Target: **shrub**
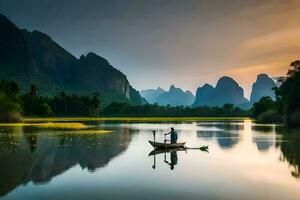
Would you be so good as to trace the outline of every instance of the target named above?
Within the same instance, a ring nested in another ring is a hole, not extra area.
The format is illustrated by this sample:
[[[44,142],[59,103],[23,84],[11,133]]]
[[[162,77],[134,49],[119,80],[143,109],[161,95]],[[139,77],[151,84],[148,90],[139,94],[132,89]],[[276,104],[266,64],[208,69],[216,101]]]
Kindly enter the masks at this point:
[[[291,127],[300,127],[300,111],[297,111],[293,113],[290,119],[290,123],[289,123]]]
[[[274,110],[269,110],[263,113],[258,116],[257,121],[263,123],[277,123],[282,122],[282,116]]]
[[[20,113],[21,111],[21,107],[19,104],[3,99],[1,99],[0,102],[0,121],[3,122],[19,122],[21,121],[21,117]]]

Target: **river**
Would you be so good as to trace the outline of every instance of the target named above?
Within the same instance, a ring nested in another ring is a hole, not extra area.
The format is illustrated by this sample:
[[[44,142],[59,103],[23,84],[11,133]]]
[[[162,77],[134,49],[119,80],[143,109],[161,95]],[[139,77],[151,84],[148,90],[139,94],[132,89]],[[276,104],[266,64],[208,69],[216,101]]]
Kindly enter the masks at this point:
[[[215,121],[154,121],[132,121],[128,122],[116,121],[87,121],[81,122],[91,128],[84,132],[76,130],[17,125],[5,126],[0,126],[0,199],[12,200],[17,199],[43,200],[70,199],[194,199],[300,199],[300,131],[290,131],[280,125],[264,124],[258,124],[248,119],[243,120]],[[191,149],[166,152],[153,152],[148,140],[153,140],[152,130],[156,130],[156,141],[164,141],[163,133],[168,131],[173,126],[178,133],[178,141],[185,141],[187,147],[199,147],[203,145],[209,145],[209,152]]]

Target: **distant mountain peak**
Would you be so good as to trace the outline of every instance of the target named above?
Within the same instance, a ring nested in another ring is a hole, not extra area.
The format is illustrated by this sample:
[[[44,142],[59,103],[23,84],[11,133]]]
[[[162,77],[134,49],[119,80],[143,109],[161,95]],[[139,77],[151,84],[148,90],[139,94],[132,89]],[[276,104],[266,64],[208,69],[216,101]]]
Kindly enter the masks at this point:
[[[203,85],[203,86],[198,88],[196,94],[196,98],[193,107],[202,106],[206,105],[207,106],[222,106],[227,103],[233,104],[237,106],[248,102],[248,101],[244,96],[244,92],[243,90],[235,80],[230,77],[226,76],[224,76],[219,79],[215,88],[212,86],[208,84]]]
[[[203,88],[213,88],[213,86],[209,84],[205,83],[202,87]]]
[[[181,88],[177,88],[174,84],[172,85],[171,85],[168,91],[166,91],[159,87],[156,89],[141,90],[141,95],[150,103],[157,103],[160,105],[164,105],[179,106],[183,105],[184,106],[189,106],[193,103],[195,96],[191,93],[193,92],[188,91],[188,90],[184,92]]]
[[[92,52],[88,52],[90,53],[87,53],[86,57],[101,57],[96,54],[97,53]]]
[[[97,63],[101,64],[100,63],[104,66],[111,66],[109,62],[104,58],[100,56],[93,52],[88,52],[86,56],[82,55],[80,58],[81,60],[85,60],[89,62],[93,62]]]
[[[175,85],[171,85],[169,89],[169,92],[176,92],[181,91],[179,92],[183,91],[182,92],[184,91],[180,88],[175,87]]]
[[[166,91],[160,87],[159,86],[156,90],[164,92]]]
[[[250,101],[252,104],[258,101],[259,101],[260,98],[264,96],[269,96],[273,99],[275,99],[275,94],[272,88],[276,87],[276,85],[272,78],[271,78],[266,74],[263,74],[265,73],[257,75],[256,83],[255,81],[252,86],[252,90],[251,94]]]
[[[257,76],[257,80],[260,79],[266,79],[270,78],[267,74],[263,73],[258,75]]]
[[[152,104],[157,103],[157,99],[162,93],[166,92],[166,91],[159,87],[156,89],[151,89],[141,90],[140,92],[141,96],[147,100],[148,102]]]
[[[232,78],[227,76],[224,76],[220,78],[217,83],[216,87],[221,86],[221,87],[225,85],[230,85],[235,87],[239,87],[238,83]]]
[[[176,88],[174,84],[172,84],[169,89],[169,90],[176,89]]]

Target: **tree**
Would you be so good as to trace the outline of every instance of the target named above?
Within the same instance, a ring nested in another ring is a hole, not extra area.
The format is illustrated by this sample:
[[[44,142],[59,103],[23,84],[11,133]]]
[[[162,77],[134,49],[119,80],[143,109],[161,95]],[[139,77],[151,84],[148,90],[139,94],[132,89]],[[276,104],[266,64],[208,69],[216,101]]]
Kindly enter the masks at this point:
[[[32,98],[37,97],[37,87],[36,86],[32,84],[30,88],[30,93],[29,93]]]
[[[261,114],[266,112],[275,108],[275,103],[272,99],[271,97],[267,96],[266,97],[262,97],[258,102],[254,103],[252,111],[253,111],[253,114],[254,118],[258,118]]]
[[[52,110],[48,103],[46,98],[41,97],[37,95],[37,89],[35,85],[31,85],[29,93],[25,95],[22,97],[23,103],[23,111],[24,115],[29,116],[49,116],[53,114]]]
[[[22,109],[20,104],[20,100],[18,96],[19,88],[19,87],[15,82],[11,81],[0,80],[0,121],[3,122],[16,122],[20,121],[21,117],[20,113]]]
[[[21,118],[20,113],[22,109],[20,105],[21,104],[15,103],[7,99],[0,99],[0,121],[3,122],[17,122],[21,121]]]
[[[284,117],[285,121],[289,127],[299,127],[300,125],[300,71],[300,60],[295,60],[297,61],[292,62],[290,66],[293,68],[288,71],[286,78],[284,79],[282,84],[277,92],[277,96],[278,100],[280,100],[282,104],[282,110]]]

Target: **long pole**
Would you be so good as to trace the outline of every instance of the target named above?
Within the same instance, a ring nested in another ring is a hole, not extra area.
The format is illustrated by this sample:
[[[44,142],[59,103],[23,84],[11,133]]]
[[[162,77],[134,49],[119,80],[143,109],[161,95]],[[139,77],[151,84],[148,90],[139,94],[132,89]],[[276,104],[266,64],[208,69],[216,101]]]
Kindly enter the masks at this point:
[[[152,167],[154,170],[156,167],[156,156],[154,153],[154,163]],[[154,144],[155,142],[155,134],[156,134],[155,130],[153,130]]]

